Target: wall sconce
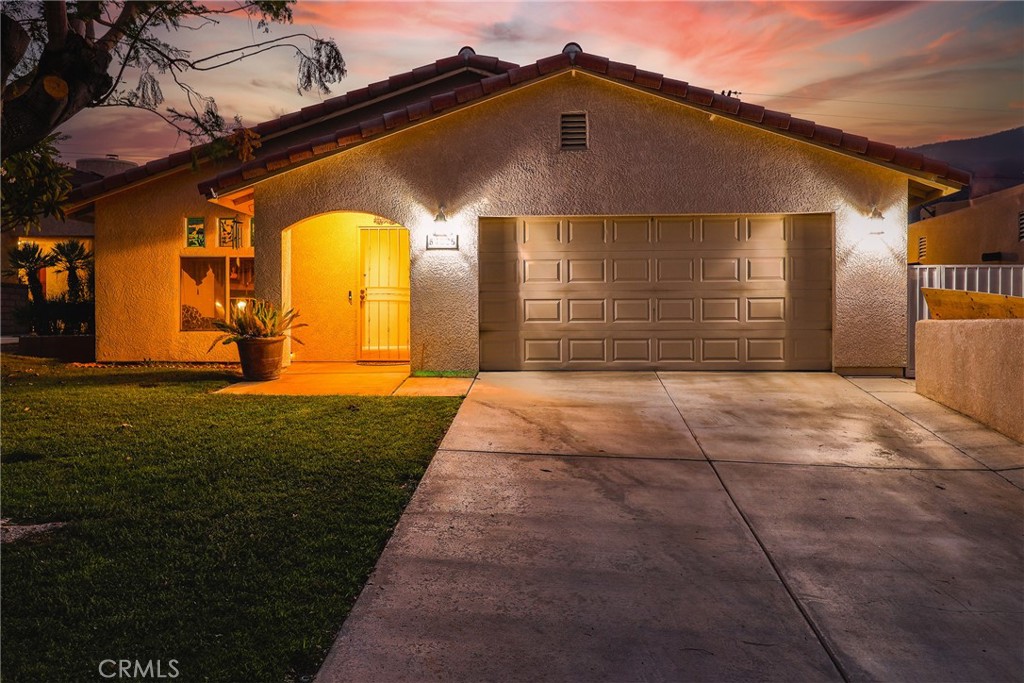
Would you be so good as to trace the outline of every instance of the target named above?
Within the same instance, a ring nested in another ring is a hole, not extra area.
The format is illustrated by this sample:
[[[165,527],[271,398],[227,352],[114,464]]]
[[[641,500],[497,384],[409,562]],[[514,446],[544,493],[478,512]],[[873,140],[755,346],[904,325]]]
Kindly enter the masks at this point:
[[[873,205],[868,215],[868,218],[874,220],[883,220],[884,216],[878,208],[877,205]]]
[[[441,222],[447,222],[447,217],[445,213],[445,207],[443,203],[439,207],[438,211],[433,220],[438,223]]]

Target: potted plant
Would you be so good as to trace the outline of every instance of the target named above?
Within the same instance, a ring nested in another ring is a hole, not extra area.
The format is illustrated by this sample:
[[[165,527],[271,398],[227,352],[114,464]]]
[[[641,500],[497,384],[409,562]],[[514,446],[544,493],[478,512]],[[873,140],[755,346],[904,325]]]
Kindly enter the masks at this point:
[[[289,334],[293,330],[308,325],[295,322],[299,315],[293,308],[281,313],[276,305],[268,300],[246,300],[243,305],[233,306],[229,322],[214,321],[214,326],[223,333],[214,340],[208,351],[213,349],[218,343],[226,345],[233,343],[237,344],[244,379],[251,381],[265,381],[278,378],[281,373],[283,345],[286,336],[290,336],[294,342],[301,344],[300,340]]]

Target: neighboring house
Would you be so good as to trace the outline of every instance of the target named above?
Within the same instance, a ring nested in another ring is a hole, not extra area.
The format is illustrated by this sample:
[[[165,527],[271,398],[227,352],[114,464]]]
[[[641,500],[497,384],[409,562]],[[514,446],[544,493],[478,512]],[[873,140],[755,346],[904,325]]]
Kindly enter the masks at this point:
[[[486,369],[779,369],[899,373],[906,364],[906,242],[909,205],[953,193],[969,182],[969,175],[938,161],[587,53],[571,42],[561,53],[521,67],[470,50],[254,127],[264,142],[254,162],[201,160],[197,172],[187,151],[78,189],[72,209],[95,212],[97,281],[97,360],[233,360],[233,349],[219,347],[209,354],[210,322],[252,295],[296,307],[309,325],[291,349],[293,360],[410,360],[414,370]]]
[[[82,242],[87,249],[92,249],[94,228],[91,215],[81,214],[65,220],[49,217],[42,219],[39,229],[26,233],[19,231],[7,231],[0,233],[0,260],[3,272],[8,272],[9,266],[7,255],[10,249],[25,242],[37,243],[44,252],[49,251],[59,242],[72,239]],[[119,159],[112,154],[101,158],[84,158],[77,160],[69,180],[73,188],[100,181],[106,176],[121,173],[138,165],[133,162]],[[0,328],[5,334],[20,333],[27,331],[17,320],[13,310],[28,304],[27,286],[19,282],[19,278],[13,275],[4,275],[2,281],[3,295],[0,306]],[[47,299],[58,296],[67,290],[67,276],[54,267],[41,270],[40,276]]]
[[[1016,186],[956,204],[938,204],[939,214],[909,225],[907,259],[909,263],[925,265],[1024,264],[1024,185]]]

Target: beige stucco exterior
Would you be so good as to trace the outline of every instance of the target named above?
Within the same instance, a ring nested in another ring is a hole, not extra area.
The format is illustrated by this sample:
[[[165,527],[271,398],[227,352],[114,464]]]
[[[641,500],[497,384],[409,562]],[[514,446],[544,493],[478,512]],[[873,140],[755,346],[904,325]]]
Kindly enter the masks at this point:
[[[916,328],[916,386],[919,393],[965,414],[1019,441],[1024,441],[1024,320],[924,320],[918,322]]]
[[[924,265],[958,265],[981,264],[983,253],[1001,252],[1002,257],[989,263],[1024,263],[1024,244],[1019,235],[1019,214],[1024,211],[1024,184],[971,200],[968,207],[910,224],[907,259],[909,263],[920,263]],[[919,239],[926,238],[926,255],[919,259]]]
[[[381,215],[411,230],[412,364],[414,369],[475,369],[478,365],[477,280],[477,229],[480,216],[724,213],[833,213],[835,217],[834,367],[841,368],[897,368],[905,366],[907,177],[901,173],[699,111],[589,75],[568,72],[263,181],[255,187],[255,211],[260,228],[257,234],[257,286],[264,297],[292,302],[288,289],[296,259],[287,257],[290,239],[281,239],[282,231],[307,217],[331,211],[358,211]],[[581,152],[559,152],[558,129],[561,112],[588,111],[591,149]],[[442,203],[449,218],[442,229],[459,235],[459,251],[426,251],[426,236],[437,230],[433,218]],[[868,218],[874,206],[885,216],[880,220]]]

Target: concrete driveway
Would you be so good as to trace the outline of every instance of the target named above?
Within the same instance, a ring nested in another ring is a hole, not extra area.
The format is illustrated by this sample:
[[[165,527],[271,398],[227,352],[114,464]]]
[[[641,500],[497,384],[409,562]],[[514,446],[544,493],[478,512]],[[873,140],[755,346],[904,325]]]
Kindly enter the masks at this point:
[[[830,374],[637,373],[484,373],[475,384],[319,674],[318,681],[582,681],[785,680],[1016,681],[1024,674],[1024,447],[914,393],[912,383],[893,379],[846,379]]]

